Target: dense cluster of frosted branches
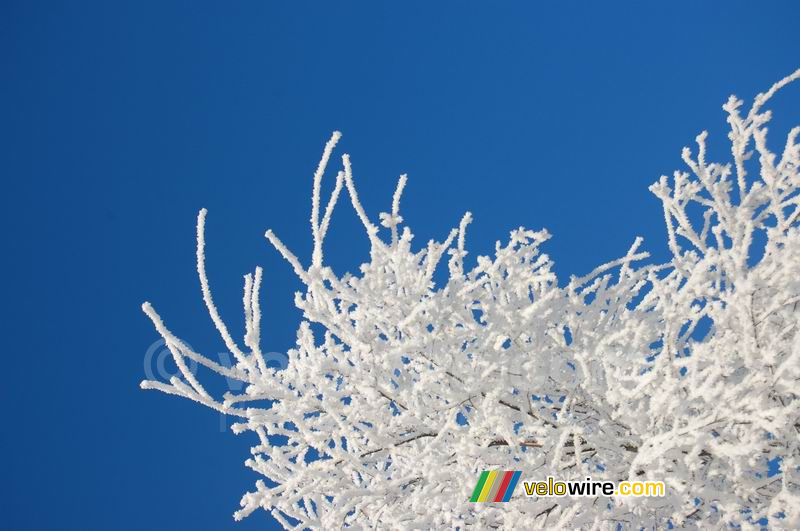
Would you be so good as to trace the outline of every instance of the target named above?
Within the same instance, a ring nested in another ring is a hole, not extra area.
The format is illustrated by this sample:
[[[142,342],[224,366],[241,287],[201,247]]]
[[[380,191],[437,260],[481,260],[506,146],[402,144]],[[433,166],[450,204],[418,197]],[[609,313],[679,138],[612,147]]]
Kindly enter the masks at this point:
[[[305,265],[269,230],[266,235],[306,286],[294,302],[305,313],[285,370],[268,368],[259,345],[261,268],[244,280],[245,334],[242,347],[231,335],[214,305],[205,271],[204,209],[197,220],[197,262],[203,297],[213,321],[237,363],[229,369],[196,352],[170,332],[150,304],[143,307],[166,342],[182,375],[168,382],[144,381],[142,386],[186,397],[240,419],[234,431],[254,431],[260,440],[246,464],[264,477],[243,499],[237,520],[262,507],[288,528],[380,527],[385,528],[479,527],[483,528],[578,527],[731,525],[749,527],[765,516],[776,526],[800,527],[799,447],[800,335],[797,331],[800,299],[800,155],[799,128],[791,129],[780,157],[767,149],[766,126],[771,114],[762,108],[775,91],[800,76],[800,70],[758,96],[748,112],[734,96],[726,104],[732,149],[732,165],[706,161],[706,132],[698,135],[696,151],[683,150],[687,170],[662,179],[650,188],[662,202],[672,258],[667,264],[646,265],[639,238],[623,257],[559,287],[550,258],[539,249],[549,237],[547,231],[514,230],[492,257],[481,256],[470,270],[465,264],[468,213],[443,241],[415,250],[398,208],[406,178],[401,176],[389,213],[380,214],[381,231],[359,202],[347,154],[329,200],[321,205],[321,181],[340,134],[331,137],[313,179],[311,264]],[[521,470],[523,478],[664,480],[667,496],[656,498],[526,498],[518,492],[509,504],[469,503],[468,498],[481,470]],[[370,241],[370,258],[357,274],[336,275],[323,261],[323,243],[338,197],[346,190]],[[242,393],[213,397],[188,368],[188,361],[245,384]],[[435,284],[433,277],[439,263],[450,272],[445,283]],[[779,473],[767,474],[769,461],[779,464]]]

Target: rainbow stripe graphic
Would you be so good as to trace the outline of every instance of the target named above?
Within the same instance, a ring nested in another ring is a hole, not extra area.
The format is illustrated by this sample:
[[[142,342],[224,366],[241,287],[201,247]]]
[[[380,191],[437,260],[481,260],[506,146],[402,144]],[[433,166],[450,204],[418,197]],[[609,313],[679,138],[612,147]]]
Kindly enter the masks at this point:
[[[512,496],[522,471],[483,471],[480,476],[469,502],[508,502]]]

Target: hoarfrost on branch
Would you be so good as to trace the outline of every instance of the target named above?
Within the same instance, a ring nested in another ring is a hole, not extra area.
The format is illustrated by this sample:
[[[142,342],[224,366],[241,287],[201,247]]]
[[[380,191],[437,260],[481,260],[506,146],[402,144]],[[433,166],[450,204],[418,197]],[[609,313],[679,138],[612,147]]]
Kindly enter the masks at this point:
[[[799,527],[800,336],[797,331],[800,299],[800,151],[798,126],[790,131],[780,156],[767,149],[768,101],[779,88],[800,77],[800,69],[757,97],[748,112],[734,96],[723,107],[729,117],[732,164],[706,160],[706,131],[697,136],[695,148],[682,151],[687,170],[662,178],[649,188],[662,202],[672,261],[649,265],[639,237],[623,257],[559,285],[549,257],[540,250],[549,233],[519,228],[489,256],[478,256],[474,267],[466,267],[468,212],[444,240],[416,248],[399,212],[406,176],[400,177],[389,213],[380,213],[378,225],[359,202],[349,156],[343,154],[331,196],[323,203],[321,182],[341,134],[333,133],[314,175],[311,212],[312,260],[306,266],[269,230],[265,236],[287,261],[306,288],[294,299],[304,316],[285,370],[269,368],[261,351],[259,296],[262,268],[244,277],[245,334],[240,343],[231,334],[215,306],[205,270],[205,209],[197,219],[197,267],[205,305],[235,363],[228,368],[193,350],[171,332],[148,302],[142,307],[167,345],[181,374],[166,382],[145,380],[141,387],[183,396],[238,419],[234,432],[254,431],[259,440],[246,464],[265,478],[243,497],[237,520],[263,507],[287,528],[571,527],[753,525],[761,518],[790,529]],[[510,504],[478,504],[467,501],[481,470],[522,470],[524,478],[664,480],[667,495],[653,498],[525,498],[518,492]],[[346,191],[370,242],[370,257],[357,273],[338,276],[324,262],[323,245],[338,198]],[[212,397],[186,362],[244,383],[241,392]],[[439,263],[450,273],[442,285],[433,282]],[[780,473],[767,475],[768,462],[779,463]],[[270,436],[283,436],[286,444],[271,444]]]

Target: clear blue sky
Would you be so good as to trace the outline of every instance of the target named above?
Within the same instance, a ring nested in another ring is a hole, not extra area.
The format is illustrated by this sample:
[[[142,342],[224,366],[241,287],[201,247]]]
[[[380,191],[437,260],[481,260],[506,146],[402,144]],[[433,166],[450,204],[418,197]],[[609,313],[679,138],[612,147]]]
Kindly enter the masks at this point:
[[[0,169],[2,177],[3,275],[4,371],[0,527],[6,529],[232,529],[231,514],[257,477],[243,466],[252,439],[220,431],[218,415],[188,402],[139,389],[145,352],[157,335],[139,308],[143,300],[152,301],[171,327],[198,349],[216,353],[222,349],[203,307],[194,270],[194,224],[198,208],[208,207],[209,272],[221,310],[236,331],[240,329],[241,274],[264,265],[264,347],[280,352],[291,345],[299,315],[290,302],[299,282],[262,236],[271,227],[307,262],[310,252],[308,221],[310,177],[331,130],[343,130],[342,148],[351,153],[363,203],[372,216],[387,209],[398,174],[410,174],[402,212],[420,241],[442,236],[470,209],[476,217],[468,235],[473,258],[515,227],[548,228],[555,236],[547,246],[560,274],[585,273],[600,262],[622,255],[637,234],[660,260],[666,257],[662,215],[646,186],[680,165],[680,151],[703,127],[712,130],[712,154],[724,158],[724,116],[720,106],[732,91],[748,99],[800,65],[797,2],[632,2],[615,6],[586,2],[340,2],[332,3],[248,1],[41,2],[6,0],[0,8]],[[327,243],[327,255],[339,271],[354,270],[367,251],[354,214],[342,203]],[[798,89],[777,98],[787,118],[798,122]],[[275,525],[263,512],[238,525],[239,530]]]

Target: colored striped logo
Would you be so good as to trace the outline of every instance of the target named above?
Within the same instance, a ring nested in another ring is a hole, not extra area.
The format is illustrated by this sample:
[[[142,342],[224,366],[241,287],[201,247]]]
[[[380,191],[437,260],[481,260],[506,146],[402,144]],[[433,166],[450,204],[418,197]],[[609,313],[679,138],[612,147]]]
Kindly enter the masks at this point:
[[[522,471],[483,471],[480,476],[476,486],[470,499],[470,502],[508,502],[512,496]]]

